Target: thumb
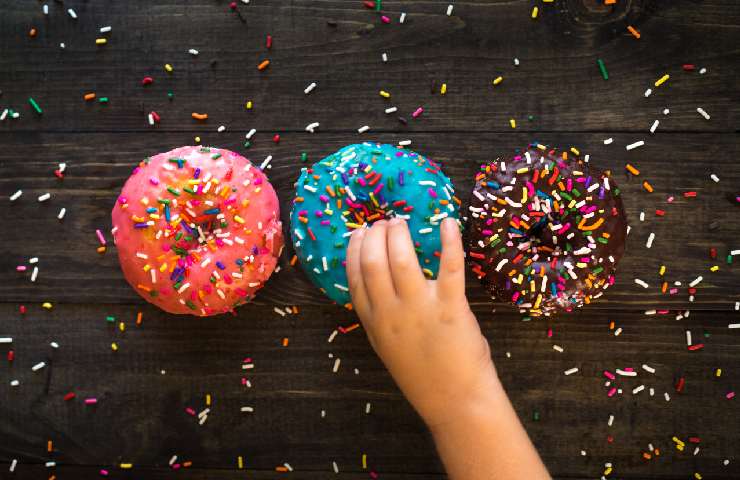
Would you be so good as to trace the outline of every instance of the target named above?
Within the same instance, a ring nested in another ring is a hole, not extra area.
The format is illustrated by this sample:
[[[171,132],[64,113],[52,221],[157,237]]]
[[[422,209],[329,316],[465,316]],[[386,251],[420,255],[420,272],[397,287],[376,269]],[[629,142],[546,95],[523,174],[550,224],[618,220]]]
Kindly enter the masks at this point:
[[[465,296],[465,257],[460,232],[456,220],[450,218],[446,218],[441,222],[440,231],[442,248],[439,271],[437,281],[437,290],[440,296],[444,298],[454,299]]]

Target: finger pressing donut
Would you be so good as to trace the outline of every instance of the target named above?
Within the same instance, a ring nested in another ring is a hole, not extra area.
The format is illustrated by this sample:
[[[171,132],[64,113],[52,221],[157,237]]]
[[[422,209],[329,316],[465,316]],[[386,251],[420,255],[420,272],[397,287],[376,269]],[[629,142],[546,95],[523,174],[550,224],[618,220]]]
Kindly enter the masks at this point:
[[[361,248],[367,229],[363,227],[354,231],[350,238],[350,241],[347,250],[346,268],[348,280],[348,284],[354,307],[362,319],[369,311],[370,305],[366,289],[364,283],[360,264]]]
[[[400,297],[413,297],[426,285],[411,238],[407,223],[403,219],[395,217],[389,221],[387,238],[388,246],[389,263],[395,289]]]
[[[442,248],[438,278],[438,291],[440,295],[446,298],[457,298],[465,295],[465,283],[464,252],[461,238],[457,223],[456,221],[450,218],[445,218],[442,222],[440,228]]]
[[[361,250],[361,267],[364,283],[372,306],[376,306],[395,297],[396,293],[394,288],[388,263],[387,242],[387,221],[378,221],[368,230],[363,239]]]

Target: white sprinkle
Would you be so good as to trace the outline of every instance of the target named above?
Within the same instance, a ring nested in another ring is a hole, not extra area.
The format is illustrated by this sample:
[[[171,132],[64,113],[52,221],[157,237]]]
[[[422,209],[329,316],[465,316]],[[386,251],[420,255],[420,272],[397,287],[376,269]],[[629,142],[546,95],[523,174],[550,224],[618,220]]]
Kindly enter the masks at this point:
[[[148,122],[150,126],[153,126],[154,124],[154,118],[152,114],[150,112],[147,116]]]
[[[619,369],[617,369],[615,370],[618,375],[623,376],[633,377],[637,376],[637,372],[635,371],[631,371]]]
[[[31,282],[35,282],[37,278],[38,274],[38,267],[34,267],[31,277]]]
[[[10,466],[9,470],[10,472],[14,472],[18,462],[17,459],[13,459]]]
[[[11,386],[16,387],[20,385],[20,382],[17,380],[12,380],[10,383]]]
[[[32,371],[37,371],[45,367],[47,363],[43,362],[39,362],[39,363],[35,365],[32,367]]]
[[[614,420],[614,415],[610,415],[608,421],[608,425],[610,428],[613,424]]]
[[[615,336],[619,336],[622,332],[623,331],[622,327],[618,327],[615,331],[614,334]]]
[[[645,142],[641,140],[633,143],[626,146],[626,150],[632,150],[639,147],[643,146],[645,143]]]
[[[500,271],[503,266],[507,263],[508,263],[508,259],[504,258],[498,263],[495,269],[498,273]]]
[[[309,133],[314,133],[314,130],[320,126],[320,123],[318,122],[314,122],[309,124],[308,124],[305,129],[305,130],[311,132]]]
[[[398,144],[400,146],[407,146],[411,144],[413,142],[410,140],[401,140],[403,141],[399,141]]]
[[[48,15],[49,11],[49,8],[47,4],[44,4],[43,7],[43,11],[44,15]]]
[[[451,16],[451,15],[453,11],[453,5],[451,4],[449,5],[448,5],[446,13],[447,16]]]
[[[74,19],[77,19],[77,15],[75,11],[71,8],[70,7],[67,11],[70,17]]]
[[[580,452],[581,456],[587,456],[587,452],[585,450],[581,450]]]
[[[284,317],[286,316],[286,312],[281,309],[275,306],[273,310],[280,315]]]
[[[725,459],[723,462],[724,467],[725,466],[729,465],[730,462],[729,459]]]
[[[260,166],[260,170],[264,170],[270,163],[273,157],[271,156],[273,155],[268,155],[265,160],[264,160]]]
[[[655,234],[652,232],[651,232],[646,243],[646,246],[648,249],[652,247],[653,242],[655,238]]]
[[[252,137],[257,131],[256,129],[252,128],[245,136],[246,139],[248,140],[252,138]]]
[[[640,279],[634,279],[635,283],[647,289],[649,286],[646,282]]]
[[[364,133],[368,131],[370,127],[367,125],[365,125],[359,128],[358,128],[357,132],[360,134]]]
[[[47,192],[38,197],[38,201],[41,202],[43,202],[47,200],[51,197],[50,193]]]
[[[397,107],[393,106],[385,109],[385,113],[388,114],[396,112],[398,110]]]
[[[423,228],[418,230],[419,235],[420,234],[425,234],[430,233],[434,230],[430,227],[426,228]]]
[[[217,131],[220,133],[225,131],[226,129],[227,128],[223,125],[222,125],[218,127]]]
[[[188,282],[187,282],[181,286],[180,287],[178,290],[178,293],[182,293],[190,287],[190,283]]]
[[[369,402],[367,402],[365,406],[365,412],[366,414],[370,414],[371,410],[371,403]]]
[[[686,340],[687,346],[692,346],[692,335],[690,330],[686,330]]]
[[[699,107],[698,106],[697,111],[698,113],[702,115],[705,119],[706,120],[710,120],[711,117],[710,116],[703,108]]]
[[[56,462],[52,461],[50,461],[45,463],[45,467],[50,468],[52,468],[56,466]]]
[[[644,97],[646,98],[650,96],[652,93],[652,89],[648,88],[644,93]]]
[[[518,58],[514,58],[513,62],[515,67],[520,65],[520,60]]]
[[[385,53],[382,53],[382,60],[384,63],[388,61],[388,57],[387,53],[383,52]]]
[[[188,50],[188,53],[194,56],[197,56],[199,53],[199,51],[191,48],[191,49]]]
[[[665,108],[662,113],[667,116],[670,112],[671,111],[667,108]]]
[[[50,341],[50,346],[55,349],[57,349],[59,348],[59,344],[56,342],[52,341],[51,343]]]
[[[632,393],[633,395],[641,392],[645,389],[645,386],[644,385],[640,385],[632,390]]]
[[[332,371],[333,373],[337,373],[339,369],[341,361],[341,359],[340,358],[336,358],[333,365]]]
[[[403,24],[405,22],[406,14],[405,12],[402,12],[399,19],[399,23]]]
[[[106,33],[111,32],[112,28],[111,26],[104,26],[99,29],[100,33]]]
[[[307,86],[304,90],[304,94],[308,95],[309,93],[315,89],[317,85],[316,82],[313,82]]]
[[[339,469],[337,463],[334,461],[332,461],[332,467],[335,474],[337,474],[339,473]]]
[[[58,220],[62,220],[64,217],[66,213],[66,208],[62,207],[64,208],[61,208],[57,216]]]
[[[8,110],[7,108],[3,110],[2,114],[0,114],[0,121],[4,121],[7,116],[9,112],[9,108]]]
[[[573,374],[579,371],[580,370],[576,367],[569,369],[564,372],[564,375],[568,376]]]
[[[506,357],[509,358],[511,358],[511,354],[508,350],[506,353]]]
[[[66,47],[65,43],[63,42],[59,44],[59,45],[61,49],[65,49]]]
[[[658,312],[657,311],[656,309],[650,309],[652,310],[647,310],[643,313],[646,315],[654,315]]]
[[[689,285],[689,287],[694,287],[700,283],[703,279],[703,277],[702,276],[698,276],[697,278],[692,281]]]
[[[652,374],[656,373],[655,372],[655,369],[646,364],[643,364],[642,367],[644,370]]]
[[[13,338],[11,337],[0,337],[0,344],[9,344],[13,342]]]
[[[562,347],[558,345],[553,345],[553,350],[558,351],[556,352],[562,353],[564,351],[563,347]]]
[[[707,72],[707,69],[705,68],[701,68],[699,72],[702,76],[703,75]]]
[[[18,190],[13,194],[9,197],[9,198],[11,202],[17,200],[22,194],[23,193],[22,190]]]
[[[604,139],[603,142],[606,145],[608,145],[612,143],[613,142],[613,138],[611,136],[610,138]]]
[[[38,263],[39,260],[38,257],[32,257],[29,259],[29,263],[34,264]]]
[[[337,335],[338,334],[338,330],[335,329],[330,335],[327,340],[328,343],[332,343]]]
[[[240,411],[244,413],[250,413],[254,412],[254,408],[250,406],[245,406],[241,407]]]
[[[653,134],[654,134],[659,124],[659,120],[656,119],[650,128],[650,133]]]
[[[698,446],[694,449],[693,455],[695,456],[699,453],[700,449]]]
[[[644,222],[645,218],[645,214],[644,211],[641,211],[639,217],[640,222]]]
[[[715,174],[714,173],[710,175],[710,178],[716,183],[718,183],[720,181],[719,177]]]
[[[667,391],[666,393],[665,391],[664,396],[665,399],[667,403],[668,402],[670,401],[670,396]]]

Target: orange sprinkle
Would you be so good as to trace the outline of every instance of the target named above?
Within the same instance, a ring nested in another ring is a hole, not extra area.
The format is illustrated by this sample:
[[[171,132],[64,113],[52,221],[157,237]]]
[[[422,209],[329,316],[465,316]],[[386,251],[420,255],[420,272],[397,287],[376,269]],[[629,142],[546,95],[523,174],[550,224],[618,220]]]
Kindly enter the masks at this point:
[[[51,453],[53,450],[53,444],[52,440],[48,440],[47,445],[47,452]]]
[[[299,312],[299,310],[297,306],[293,306],[292,308],[293,314],[298,314]]]
[[[643,187],[647,192],[651,193],[653,192],[653,188],[651,184],[649,182],[645,181],[644,183],[643,181]]]
[[[615,326],[615,322],[614,321],[610,321],[609,325],[609,329],[612,330],[614,330]]]
[[[606,5],[613,5],[617,3],[617,0],[605,0],[604,3]]]
[[[360,324],[359,323],[355,323],[346,328],[345,329],[344,333],[348,333],[358,328],[359,328]]]
[[[287,467],[283,466],[277,466],[279,467],[275,467],[275,471],[278,472],[286,472],[288,471]]]
[[[92,92],[84,95],[83,98],[85,101],[90,101],[95,99],[96,98],[96,94],[93,92]]]
[[[105,246],[101,246],[96,249],[97,253],[101,254],[105,253],[106,249],[106,247]]]
[[[628,27],[627,25],[627,29],[636,39],[640,39],[641,35],[640,32],[630,25]]]
[[[291,258],[290,263],[290,265],[293,266],[297,263],[298,258],[297,255],[295,255]]]
[[[635,167],[628,163],[627,165],[626,163],[626,169],[632,174],[636,176],[637,176],[640,174],[639,170],[635,168]]]
[[[203,113],[203,114],[195,112],[194,112],[191,114],[192,118],[193,118],[197,120],[205,120],[208,118],[208,114]]]
[[[183,467],[188,468],[191,466],[192,466],[192,461],[186,461],[182,463],[182,465]]]
[[[265,69],[269,66],[270,62],[269,60],[264,60],[259,64],[257,68],[261,71]]]
[[[289,339],[286,337],[282,339],[282,345],[283,347],[287,347],[289,343]]]
[[[645,460],[650,460],[652,457],[649,453],[645,452],[643,454],[643,458],[647,459]]]
[[[37,33],[37,29],[35,28],[31,28],[29,32],[29,36],[31,37],[35,37]]]
[[[136,318],[136,325],[141,325],[142,321],[142,312],[138,312]]]
[[[603,222],[604,222],[604,217],[600,218],[594,223],[590,225],[585,225],[585,220],[587,219],[582,220],[578,227],[581,230],[594,230],[600,227]]]

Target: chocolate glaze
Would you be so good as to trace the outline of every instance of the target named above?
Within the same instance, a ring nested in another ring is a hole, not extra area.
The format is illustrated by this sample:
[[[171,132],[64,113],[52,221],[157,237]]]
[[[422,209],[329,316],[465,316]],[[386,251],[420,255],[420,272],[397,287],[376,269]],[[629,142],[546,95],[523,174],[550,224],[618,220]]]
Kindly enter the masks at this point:
[[[470,266],[495,298],[513,302],[521,311],[536,315],[548,315],[560,311],[569,311],[599,297],[613,283],[616,266],[624,252],[627,232],[627,222],[618,188],[607,172],[601,172],[582,160],[575,148],[561,152],[534,143],[523,153],[505,161],[499,160],[481,166],[471,198],[467,236]]]

